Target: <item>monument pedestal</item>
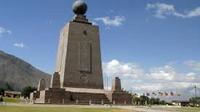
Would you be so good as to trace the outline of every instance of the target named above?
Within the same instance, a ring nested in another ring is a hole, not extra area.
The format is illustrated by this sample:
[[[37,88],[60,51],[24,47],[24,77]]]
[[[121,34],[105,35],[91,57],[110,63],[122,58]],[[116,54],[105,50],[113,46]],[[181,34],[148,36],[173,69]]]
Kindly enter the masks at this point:
[[[80,104],[78,105],[83,104],[83,105],[88,104],[102,104],[103,101],[103,104],[110,104],[110,102],[107,97],[106,95],[106,91],[102,90],[92,89],[72,88],[60,89],[62,88],[49,88],[47,89],[42,91],[36,92],[39,93],[34,95],[36,96],[33,96],[35,100],[34,101],[35,104]]]
[[[130,105],[132,102],[132,96],[128,92],[120,90],[121,91],[108,91],[101,89],[94,89],[76,88],[46,88],[45,90],[39,91],[35,91],[35,92],[31,94],[31,98],[33,102],[33,103],[38,104],[76,104],[80,105],[97,104],[107,104],[126,105]]]
[[[121,91],[119,92],[111,92],[112,96],[111,94],[112,98],[112,103],[116,105],[128,105],[132,104],[132,98],[131,94],[130,94],[125,91]]]

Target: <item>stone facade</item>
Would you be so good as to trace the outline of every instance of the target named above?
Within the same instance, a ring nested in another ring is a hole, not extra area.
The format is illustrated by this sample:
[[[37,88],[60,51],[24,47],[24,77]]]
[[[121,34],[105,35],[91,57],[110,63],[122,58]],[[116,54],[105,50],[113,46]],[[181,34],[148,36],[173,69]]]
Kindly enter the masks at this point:
[[[57,72],[56,72],[52,75],[51,86],[49,87],[54,88],[60,88],[61,87],[60,84],[60,74]]]
[[[45,90],[46,86],[46,84],[45,79],[41,79],[39,82],[37,91],[38,90],[39,91]]]
[[[47,88],[44,90],[32,92],[30,97],[32,102],[38,104],[80,104],[78,105],[83,104],[107,104],[124,105],[130,105],[132,100],[132,95],[127,92],[120,89],[120,90],[118,89],[110,91],[107,91],[103,89],[95,89],[77,88],[73,88],[68,87],[64,88]],[[116,78],[113,82],[121,81],[119,79],[119,78]],[[120,86],[122,85],[117,85]],[[118,84],[120,84],[119,82]]]
[[[119,77],[115,77],[115,79],[113,81],[112,87],[112,91],[121,91],[121,81]]]
[[[31,100],[33,103],[46,104],[131,104],[131,96],[127,91],[122,91],[121,86],[121,82],[119,78],[115,78],[113,84],[112,91],[108,91],[104,90],[102,71],[101,55],[100,46],[99,30],[98,26],[93,25],[87,20],[85,15],[76,14],[74,20],[65,25],[60,34],[60,39],[59,43],[57,59],[56,68],[56,72],[52,75],[51,88],[44,89],[43,86],[44,82],[40,81],[40,83],[38,87],[38,91],[31,93]],[[76,12],[80,12],[78,6],[75,5],[77,9]],[[86,7],[84,3],[84,10],[88,7]],[[84,12],[83,8],[79,8]]]
[[[58,52],[57,65],[56,70],[60,75],[61,88],[62,87],[69,87],[84,88],[99,89],[103,89],[103,79],[102,75],[101,58],[100,47],[99,34],[99,30],[97,26],[94,26],[90,24],[75,22],[70,22],[65,26],[61,32],[60,38],[60,42]]]
[[[38,97],[34,99],[34,103],[41,104],[109,104],[110,102],[107,97],[105,93],[100,92],[100,93],[85,92],[81,92],[77,90],[78,91],[65,91],[65,89],[57,88],[49,88],[45,90],[39,92],[39,94],[37,93],[33,96],[31,97]]]
[[[76,91],[70,91],[70,89],[54,88],[49,88],[47,89],[42,91],[38,91],[31,94],[31,101],[32,99],[33,103],[40,104],[80,104],[107,104],[126,105],[130,105],[131,103],[131,95],[128,93],[124,91],[109,91],[101,90],[87,89],[80,91],[77,87],[76,89],[75,87]]]
[[[123,91],[115,91],[111,93],[112,95],[112,103],[116,105],[128,105],[132,104],[132,98],[131,94],[127,93],[129,92]]]

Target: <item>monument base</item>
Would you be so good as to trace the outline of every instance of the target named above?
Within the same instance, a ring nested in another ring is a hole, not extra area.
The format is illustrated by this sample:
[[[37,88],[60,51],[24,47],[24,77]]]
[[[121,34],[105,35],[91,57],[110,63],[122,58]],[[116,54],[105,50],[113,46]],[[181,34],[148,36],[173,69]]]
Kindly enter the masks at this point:
[[[117,92],[109,91],[98,89],[92,89],[74,88],[47,88],[47,89],[40,91],[35,91],[35,92],[31,94],[31,99],[34,104],[75,104],[80,105],[99,104],[104,104],[129,105],[131,104],[131,99],[132,99],[130,94],[124,91]]]

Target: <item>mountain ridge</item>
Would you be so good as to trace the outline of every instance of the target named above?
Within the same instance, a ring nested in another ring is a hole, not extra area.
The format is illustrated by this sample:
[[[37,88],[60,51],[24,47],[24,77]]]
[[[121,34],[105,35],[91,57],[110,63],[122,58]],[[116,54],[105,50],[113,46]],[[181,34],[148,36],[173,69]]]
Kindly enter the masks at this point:
[[[49,87],[50,83],[51,76],[49,74],[42,71],[33,66],[27,62],[13,55],[6,53],[5,52],[0,50],[0,88],[6,87],[5,86],[6,82],[7,83],[15,90],[20,90],[25,87],[28,86],[37,87],[37,85],[40,79],[45,79],[47,87]]]

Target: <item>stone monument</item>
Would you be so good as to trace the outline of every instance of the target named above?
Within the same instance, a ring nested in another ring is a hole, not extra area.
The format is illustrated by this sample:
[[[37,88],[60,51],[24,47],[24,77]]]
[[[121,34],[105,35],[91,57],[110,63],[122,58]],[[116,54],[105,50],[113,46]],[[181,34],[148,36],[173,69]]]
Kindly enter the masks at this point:
[[[121,91],[121,81],[119,77],[115,77],[115,79],[113,81],[112,87],[112,91]]]
[[[46,86],[46,84],[45,79],[41,79],[39,82],[37,90],[40,91],[45,90]]]
[[[121,90],[121,83],[119,78],[114,79],[113,87],[112,91],[108,91],[104,90],[102,71],[101,55],[100,46],[99,28],[88,21],[85,14],[88,8],[86,3],[81,0],[77,0],[73,5],[73,11],[75,14],[74,19],[65,25],[60,34],[60,38],[57,57],[56,70],[54,74],[52,75],[52,79],[50,88],[43,89],[39,89],[31,94],[31,99],[33,103],[54,104],[111,104],[109,103],[118,104],[131,104],[131,95],[127,92]]]
[[[82,88],[103,89],[103,81],[102,74],[101,61],[100,46],[99,35],[99,31],[98,27],[91,24],[86,18],[85,14],[87,10],[87,5],[82,1],[76,1],[73,6],[73,10],[75,14],[75,18],[70,22],[66,25],[64,27],[61,32],[60,39],[60,41],[58,51],[57,63],[56,68],[56,72],[58,72],[60,76],[60,79],[61,87],[69,87]]]

